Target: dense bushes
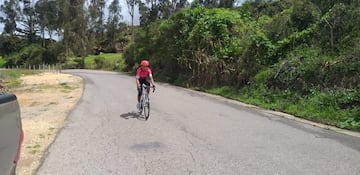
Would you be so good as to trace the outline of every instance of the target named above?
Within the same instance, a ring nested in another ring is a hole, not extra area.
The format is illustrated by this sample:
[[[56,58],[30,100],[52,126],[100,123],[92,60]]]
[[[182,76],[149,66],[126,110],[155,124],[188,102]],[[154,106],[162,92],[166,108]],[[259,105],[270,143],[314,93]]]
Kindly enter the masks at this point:
[[[47,47],[44,47],[39,44],[28,44],[25,40],[15,36],[11,36],[1,35],[1,44],[0,48],[2,56],[2,64],[0,64],[0,67],[13,66],[25,66],[29,65],[48,64],[54,64],[65,61],[65,57],[61,55],[63,55],[64,49],[60,43],[52,43],[48,43]]]
[[[359,130],[360,126],[360,91],[360,22],[359,18],[360,6],[346,3],[337,2],[327,9],[318,6],[318,2],[305,0],[301,1],[280,1],[256,3],[247,2],[237,10],[195,8],[180,11],[167,20],[157,21],[138,31],[135,42],[128,46],[124,54],[129,71],[133,69],[141,59],[149,59],[158,79],[185,85],[195,86],[201,89],[211,89],[210,92],[224,95],[275,110],[285,111],[301,117],[334,125],[344,128]]]
[[[6,63],[6,60],[4,58],[0,57],[0,67],[4,67]]]
[[[140,60],[146,58],[150,59],[153,66],[160,76],[166,78],[167,80],[174,81],[179,77],[185,78],[194,85],[203,85],[208,86],[231,82],[236,68],[234,63],[241,62],[241,56],[251,41],[247,33],[252,33],[246,27],[239,14],[233,11],[222,9],[215,9],[211,10],[203,8],[196,8],[183,11],[172,16],[169,20],[151,24],[143,31],[138,32],[136,41],[125,53],[126,61],[131,68]]]
[[[85,57],[84,62],[84,68],[87,69],[96,69],[100,70],[117,71],[124,71],[125,66],[124,65],[124,60],[121,53],[106,53],[105,54],[93,55]],[[83,58],[79,57],[73,57],[68,59],[67,60],[67,61],[62,64],[62,68],[67,69],[77,69],[82,68],[82,64]]]
[[[42,64],[42,54],[44,53],[44,49],[41,47],[37,45],[31,45],[21,49],[20,51],[16,53],[12,53],[11,55],[6,57],[8,66],[19,65],[29,65]]]

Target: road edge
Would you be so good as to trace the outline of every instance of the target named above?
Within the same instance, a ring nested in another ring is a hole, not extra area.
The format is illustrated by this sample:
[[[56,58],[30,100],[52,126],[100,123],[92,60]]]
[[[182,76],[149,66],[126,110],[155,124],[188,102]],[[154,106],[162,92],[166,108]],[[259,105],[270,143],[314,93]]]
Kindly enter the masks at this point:
[[[236,100],[227,98],[222,96],[208,93],[201,91],[186,88],[177,86],[174,87],[185,89],[185,90],[193,93],[195,92],[202,95],[220,100],[222,100],[226,102],[234,104],[239,105],[246,108],[252,109],[274,115],[292,120],[306,124],[320,128],[333,131],[339,133],[355,137],[360,138],[360,132],[352,131],[344,129],[343,129],[329,125],[324,124],[297,117],[293,115],[278,111],[275,111],[262,108],[258,106],[253,105],[244,103]],[[163,84],[169,86],[174,86],[167,83]]]

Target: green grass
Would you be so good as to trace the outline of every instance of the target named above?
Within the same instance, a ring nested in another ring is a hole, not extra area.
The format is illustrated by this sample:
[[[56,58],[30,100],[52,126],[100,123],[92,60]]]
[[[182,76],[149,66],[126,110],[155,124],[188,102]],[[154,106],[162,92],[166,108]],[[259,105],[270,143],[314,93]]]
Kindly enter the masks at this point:
[[[337,127],[351,130],[360,131],[360,105],[359,107],[360,100],[359,89],[351,90],[352,91],[342,89],[326,92],[314,91],[310,94],[303,96],[288,90],[282,91],[270,90],[261,85],[256,87],[247,87],[240,89],[226,86],[222,87],[206,89],[203,91],[213,94],[215,94],[261,107],[267,109],[284,112],[302,118],[309,120],[326,124]]]
[[[0,73],[0,79],[4,81],[5,82],[5,86],[7,89],[11,89],[19,87],[21,84],[21,82],[19,80],[20,77],[23,76],[28,75],[32,75],[40,73],[41,72],[29,70],[1,70]]]
[[[85,69],[103,70],[114,71],[122,71],[125,67],[124,59],[122,55],[122,53],[102,53],[104,54],[96,55],[91,55],[86,57],[84,61],[84,65]],[[81,68],[82,57],[79,57],[68,58],[63,68],[66,69],[72,69]]]
[[[110,70],[116,71],[120,71],[125,67],[124,60],[121,53],[103,53],[105,54],[96,55],[92,55],[85,58],[85,68],[90,69]]]
[[[38,144],[37,144],[33,146],[27,146],[26,148],[31,150],[27,151],[32,154],[36,154],[36,153],[40,152],[40,150],[41,146]]]
[[[73,90],[77,89],[79,87],[77,86],[70,86],[70,85],[66,83],[62,83],[60,84],[61,90],[61,92],[68,93],[72,91]]]
[[[0,69],[2,66],[3,68],[6,63],[6,61],[1,55],[0,57]]]

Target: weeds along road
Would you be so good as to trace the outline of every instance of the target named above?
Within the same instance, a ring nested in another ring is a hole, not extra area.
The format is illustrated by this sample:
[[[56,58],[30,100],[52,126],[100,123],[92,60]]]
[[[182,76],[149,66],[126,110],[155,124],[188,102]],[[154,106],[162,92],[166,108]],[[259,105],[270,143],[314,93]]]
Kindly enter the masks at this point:
[[[84,93],[78,105],[69,116],[66,125],[59,134],[56,140],[50,147],[45,155],[42,165],[38,170],[37,175],[160,175],[183,175],[187,174],[198,175],[263,175],[304,175],[311,174],[360,175],[360,138],[346,135],[323,129],[243,106],[236,102],[164,84],[158,83],[155,93],[151,93],[151,112],[149,120],[145,121],[136,114],[136,98],[135,77],[109,72],[78,70],[66,71],[84,78]]]

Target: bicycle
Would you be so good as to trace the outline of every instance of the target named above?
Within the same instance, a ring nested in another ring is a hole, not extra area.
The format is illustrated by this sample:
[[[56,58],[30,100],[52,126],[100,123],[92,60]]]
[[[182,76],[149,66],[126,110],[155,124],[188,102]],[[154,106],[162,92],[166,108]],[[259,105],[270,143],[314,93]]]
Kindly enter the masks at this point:
[[[140,98],[140,105],[139,114],[141,115],[143,111],[145,119],[146,120],[148,120],[150,113],[150,101],[149,96],[146,90],[148,89],[146,88],[153,88],[153,92],[155,91],[155,87],[150,87],[145,84],[142,84],[142,94]]]

